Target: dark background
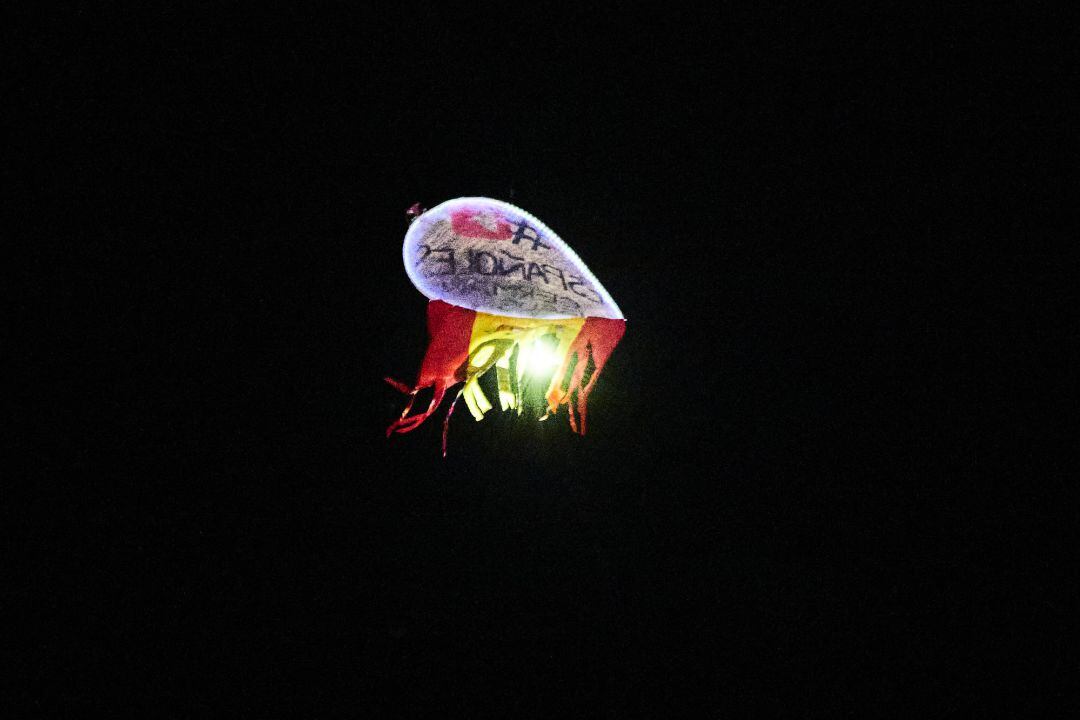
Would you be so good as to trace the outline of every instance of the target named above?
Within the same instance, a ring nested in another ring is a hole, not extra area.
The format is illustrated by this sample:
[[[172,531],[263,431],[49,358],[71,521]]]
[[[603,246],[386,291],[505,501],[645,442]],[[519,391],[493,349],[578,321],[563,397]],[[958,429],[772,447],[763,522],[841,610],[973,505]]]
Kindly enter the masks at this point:
[[[30,606],[5,695],[40,712],[122,708],[187,716],[218,710],[320,714],[659,717],[696,707],[715,717],[739,708],[779,715],[903,714],[918,706],[957,717],[995,709],[1027,715],[1068,706],[1075,673],[1075,556],[1062,529],[1076,507],[1062,501],[1071,465],[1039,449],[1039,442],[1074,439],[1075,422],[1045,434],[1036,418],[1075,391],[1074,378],[1044,397],[1033,390],[1041,372],[1075,367],[1075,351],[1040,356],[1033,348],[1066,309],[1065,294],[1031,294],[1076,272],[1046,248],[1065,236],[1050,208],[1065,198],[1064,110],[1076,87],[1060,58],[1068,35],[1048,7],[953,18],[882,4],[861,11],[799,11],[754,4],[754,9],[626,14],[621,10],[448,12],[427,4],[379,11],[198,14],[180,9],[107,16],[85,6],[29,21],[6,95],[24,111],[13,145],[35,150],[31,168],[10,177],[46,205],[24,215],[34,237],[18,308],[32,380],[12,393],[32,468],[10,481],[29,506],[7,504],[6,523],[18,539],[4,606]],[[629,328],[592,397],[588,437],[573,436],[565,422],[531,423],[494,412],[481,424],[456,413],[447,460],[439,457],[439,421],[385,440],[403,399],[381,377],[412,378],[424,353],[424,298],[410,284],[399,259],[407,206],[465,195],[504,198],[539,216],[576,249],[624,309]]]

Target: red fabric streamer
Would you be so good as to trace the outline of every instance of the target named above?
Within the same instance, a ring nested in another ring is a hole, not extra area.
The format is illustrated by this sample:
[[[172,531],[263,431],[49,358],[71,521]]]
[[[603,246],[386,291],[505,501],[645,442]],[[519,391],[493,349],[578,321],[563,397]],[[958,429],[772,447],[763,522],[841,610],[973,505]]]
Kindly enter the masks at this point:
[[[586,319],[555,375],[556,380],[553,384],[547,398],[550,412],[556,412],[560,404],[567,404],[571,429],[583,436],[586,432],[587,399],[608,359],[625,332],[625,320],[591,317]],[[560,380],[564,377],[575,354],[577,362],[566,390],[562,389]],[[594,370],[587,383],[582,387],[582,382],[590,354],[594,365]],[[570,405],[576,390],[577,394],[575,408]]]
[[[437,300],[431,300],[427,307],[427,319],[429,342],[416,383],[411,389],[396,380],[386,378],[391,385],[411,395],[410,399],[401,417],[386,430],[387,437],[394,432],[403,433],[414,429],[430,416],[439,406],[448,388],[464,380],[464,366],[468,356],[469,343],[476,312]],[[418,391],[434,385],[434,393],[428,408],[422,413],[412,416],[408,416]]]

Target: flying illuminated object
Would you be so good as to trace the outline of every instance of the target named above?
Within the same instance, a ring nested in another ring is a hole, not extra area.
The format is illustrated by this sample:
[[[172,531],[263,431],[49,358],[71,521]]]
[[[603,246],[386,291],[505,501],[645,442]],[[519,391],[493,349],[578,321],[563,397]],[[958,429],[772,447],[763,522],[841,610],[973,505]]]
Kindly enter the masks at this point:
[[[458,398],[463,398],[477,421],[492,407],[479,382],[491,369],[495,369],[500,408],[520,412],[529,399],[530,382],[547,382],[542,420],[566,404],[572,430],[585,434],[587,399],[602,369],[625,331],[625,320],[614,300],[566,243],[534,216],[508,203],[481,197],[452,199],[422,213],[416,205],[409,212],[415,217],[406,234],[403,251],[404,265],[413,284],[430,300],[427,310],[429,343],[414,387],[386,378],[389,383],[411,397],[400,418],[388,427],[387,434],[412,431],[437,410],[448,388],[463,383],[447,413],[443,430],[443,455],[449,420]],[[432,386],[434,393],[426,410],[409,416],[418,391]]]

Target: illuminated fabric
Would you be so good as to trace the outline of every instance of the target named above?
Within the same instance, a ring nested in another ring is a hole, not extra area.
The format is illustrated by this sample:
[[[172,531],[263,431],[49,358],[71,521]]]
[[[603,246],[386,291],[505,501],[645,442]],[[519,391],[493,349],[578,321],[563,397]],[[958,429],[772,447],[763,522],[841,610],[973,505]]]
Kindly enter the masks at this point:
[[[521,413],[526,400],[524,389],[534,377],[546,381],[543,420],[566,404],[572,430],[584,435],[586,429],[587,399],[607,361],[625,331],[625,318],[608,293],[572,250],[542,222],[515,206],[485,198],[462,198],[444,203],[416,218],[407,232],[403,252],[406,269],[416,287],[431,299],[427,310],[429,342],[416,383],[412,387],[388,378],[388,382],[411,397],[400,418],[388,427],[387,434],[412,431],[438,409],[450,387],[463,383],[447,413],[443,430],[444,455],[448,423],[459,397],[478,421],[494,406],[480,386],[480,379],[494,369],[500,408]],[[431,387],[434,392],[426,410],[410,416],[418,391]]]

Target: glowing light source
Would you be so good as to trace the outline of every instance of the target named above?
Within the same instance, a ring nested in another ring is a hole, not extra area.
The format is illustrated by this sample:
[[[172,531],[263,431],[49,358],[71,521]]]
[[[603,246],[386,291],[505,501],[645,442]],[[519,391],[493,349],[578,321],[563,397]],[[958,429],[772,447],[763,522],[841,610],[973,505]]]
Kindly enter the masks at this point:
[[[521,347],[521,354],[519,359],[528,374],[534,377],[540,378],[548,376],[560,365],[562,358],[557,351],[557,339],[552,335],[545,335]]]

